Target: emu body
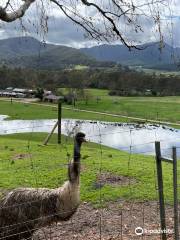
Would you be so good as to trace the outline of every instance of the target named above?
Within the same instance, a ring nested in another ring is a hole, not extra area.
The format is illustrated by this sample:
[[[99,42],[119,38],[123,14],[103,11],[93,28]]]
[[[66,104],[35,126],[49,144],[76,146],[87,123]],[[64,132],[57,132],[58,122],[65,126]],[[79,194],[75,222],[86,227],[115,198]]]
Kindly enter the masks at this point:
[[[69,180],[64,183],[62,187],[56,189],[36,188],[19,188],[12,191],[8,193],[0,203],[0,238],[11,240],[16,240],[31,236],[35,230],[41,226],[47,225],[57,221],[66,220],[70,218],[76,211],[79,205],[80,201],[80,187],[79,183],[80,169],[80,148],[85,136],[83,133],[78,133],[75,138],[74,151],[74,157],[72,161],[68,167],[68,174]]]

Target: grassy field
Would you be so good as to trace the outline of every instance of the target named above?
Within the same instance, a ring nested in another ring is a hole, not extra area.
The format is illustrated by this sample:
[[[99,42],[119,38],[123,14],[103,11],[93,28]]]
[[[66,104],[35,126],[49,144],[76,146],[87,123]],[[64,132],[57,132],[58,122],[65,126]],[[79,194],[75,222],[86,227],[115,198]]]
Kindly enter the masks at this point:
[[[150,200],[157,199],[155,164],[154,157],[139,155],[131,155],[127,153],[98,145],[96,144],[88,143],[83,146],[82,155],[81,198],[84,201],[89,201],[98,205],[101,195],[103,204],[110,200],[114,200],[119,198],[132,199],[145,199]],[[50,145],[45,147],[41,145],[47,134],[44,133],[17,134],[4,136],[0,136],[0,172],[1,176],[0,187],[2,193],[5,190],[21,186],[44,187],[57,187],[65,181],[67,174],[67,163],[73,147],[71,138],[63,138],[62,146],[55,144],[57,136],[53,136]],[[11,119],[36,119],[57,118],[57,110],[54,105],[48,107],[39,105],[35,105],[20,103],[0,101],[0,114],[9,115]],[[123,120],[119,118],[107,117],[96,114],[90,113],[89,114],[75,111],[63,110],[63,117],[72,118],[97,119],[106,121]],[[106,183],[102,188],[98,189],[98,176],[100,172],[103,174],[110,174],[113,176],[120,176],[126,179],[126,184],[122,184],[113,185]],[[172,201],[172,172],[168,164],[164,162],[163,166],[164,170],[164,179],[166,199]],[[81,107],[91,108],[97,110],[107,110],[104,105],[109,106],[112,98],[107,95],[107,91],[101,91],[101,102],[97,104],[94,99],[90,105],[86,106],[79,102]],[[146,101],[150,101],[150,98],[118,98],[120,106],[122,101],[126,102],[130,105],[138,102],[142,103],[145,112]],[[175,98],[167,98],[171,107],[179,103],[179,97]],[[100,92],[97,90],[92,92],[94,97]],[[151,98],[151,105],[156,104],[155,99]],[[167,102],[159,102],[158,104],[162,103],[167,107]]]
[[[89,68],[88,66],[84,65],[76,65],[74,68],[74,70],[85,70]]]
[[[88,94],[89,98],[88,102],[82,100],[76,102],[76,108],[87,110],[109,113],[121,115],[129,117],[148,119],[151,119],[156,121],[160,121],[176,123],[180,123],[180,96],[164,97],[121,97],[109,96],[107,90],[87,89]],[[57,118],[57,110],[52,103],[52,107],[44,107],[27,104],[13,103],[7,102],[0,100],[0,114],[10,115],[12,119],[30,119]],[[89,119],[96,120],[111,121],[128,122],[137,120],[131,120],[125,117],[117,117],[101,115],[94,113],[89,113],[74,111],[72,105],[63,105],[66,107],[72,108],[72,111],[63,109],[62,114],[64,118]],[[97,98],[98,96],[100,99],[97,103]]]
[[[156,120],[176,122],[180,122],[180,96],[174,97],[123,97],[109,96],[107,90],[99,90],[95,89],[93,90],[87,90],[89,93],[89,99],[88,104],[84,101],[77,102],[76,107],[78,108],[105,112],[112,113],[129,116],[134,117],[139,117],[147,119],[152,119]],[[97,104],[97,96],[99,96],[101,100]]]
[[[139,66],[131,66],[130,69],[132,69],[136,71],[141,72],[143,71],[144,73],[152,75],[153,74],[159,75],[172,76],[179,76],[180,74],[180,72],[179,71],[175,71],[161,70],[150,68],[146,68]]]
[[[86,143],[82,148],[81,197],[82,201],[88,201],[98,206],[100,202],[100,195],[102,199],[102,204],[104,204],[111,200],[122,198],[130,200],[134,199],[145,200],[143,199],[150,200],[157,199],[155,164],[154,157],[139,155],[130,155],[127,153],[90,143]],[[0,171],[1,177],[0,186],[1,192],[5,190],[21,186],[25,187],[29,186],[36,187],[47,187],[54,188],[60,186],[67,178],[67,164],[72,152],[73,146],[72,139],[65,137],[63,137],[62,145],[55,144],[57,136],[55,134],[53,137],[50,144],[46,147],[41,145],[46,134],[35,134],[20,134],[1,136],[0,139]],[[99,173],[104,174],[110,174],[113,176],[123,176],[128,179],[128,182],[115,185],[105,184],[102,188],[98,188],[98,183],[97,181]],[[163,163],[164,176],[164,180],[166,200],[171,201],[172,199],[172,173],[171,169],[167,163]]]
[[[0,104],[0,115],[8,115],[10,120],[11,119],[57,119],[57,105],[52,104],[49,106],[43,105],[45,104],[39,105],[25,103],[21,103],[13,102],[13,105],[9,100],[7,101],[2,101],[1,99]],[[62,109],[62,117],[64,118],[83,119],[92,120],[111,121],[115,121],[126,122],[130,120],[124,118],[101,115],[94,113],[78,112],[78,111]]]

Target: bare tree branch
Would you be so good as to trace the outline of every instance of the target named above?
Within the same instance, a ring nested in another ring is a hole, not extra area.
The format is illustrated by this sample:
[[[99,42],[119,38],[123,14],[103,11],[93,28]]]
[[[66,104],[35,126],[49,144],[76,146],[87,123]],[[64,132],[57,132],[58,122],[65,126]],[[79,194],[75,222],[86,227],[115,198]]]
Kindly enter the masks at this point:
[[[10,0],[8,0],[6,3],[5,7],[2,9],[6,10],[10,3]]]
[[[126,41],[118,29],[116,25],[116,24],[112,18],[107,15],[108,12],[107,12],[103,10],[96,4],[89,2],[86,0],[81,0],[83,4],[85,4],[87,6],[92,6],[96,8],[102,15],[104,17],[111,23],[113,28],[112,29],[117,35],[120,39],[123,44],[129,48],[129,49],[133,47],[136,48],[138,47],[134,46],[131,45],[131,47]]]
[[[22,0],[24,3],[15,11],[9,13],[6,9],[7,9],[7,5],[8,6],[10,1],[8,1],[5,8],[0,7],[0,20],[7,22],[12,22],[24,16],[25,13],[30,6],[35,0]]]
[[[138,33],[143,33],[142,18],[143,17],[152,21],[153,21],[156,26],[159,33],[159,39],[161,43],[163,41],[159,8],[161,6],[166,7],[166,0],[151,0],[145,1],[145,0],[138,4],[136,1],[130,0],[115,0],[103,1],[100,5],[99,1],[91,0],[40,0],[41,4],[40,9],[42,9],[42,15],[39,14],[40,24],[41,29],[48,29],[47,21],[49,20],[45,2],[55,4],[64,15],[74,23],[82,28],[85,32],[88,37],[99,41],[103,41],[120,40],[124,45],[130,49],[133,48],[139,49],[136,42],[132,40],[128,40],[129,32],[132,31],[137,34]],[[20,0],[23,2],[17,10],[8,11],[8,6],[12,6],[10,4],[11,0],[7,0],[6,6],[4,8],[0,6],[0,20],[7,22],[12,22],[19,18],[22,18],[33,2],[39,2],[36,0]],[[93,14],[87,15],[80,11],[82,6],[86,9],[94,9]],[[123,30],[123,26],[128,27],[129,30]],[[149,10],[147,14],[147,9]]]

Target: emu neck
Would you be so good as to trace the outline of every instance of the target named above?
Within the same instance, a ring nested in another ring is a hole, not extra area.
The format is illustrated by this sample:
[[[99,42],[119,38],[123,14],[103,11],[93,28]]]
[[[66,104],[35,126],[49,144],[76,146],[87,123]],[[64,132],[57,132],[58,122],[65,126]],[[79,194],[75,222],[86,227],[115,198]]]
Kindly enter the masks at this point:
[[[74,153],[72,162],[70,163],[68,171],[69,175],[69,180],[72,182],[77,182],[75,181],[79,180],[80,170],[80,163],[81,153],[80,155],[81,147],[81,143],[76,141],[75,139],[74,148]]]
[[[81,147],[81,143],[80,143],[76,141],[75,140],[74,147],[74,152],[73,161],[76,162],[80,162],[80,157],[81,157],[80,153]]]

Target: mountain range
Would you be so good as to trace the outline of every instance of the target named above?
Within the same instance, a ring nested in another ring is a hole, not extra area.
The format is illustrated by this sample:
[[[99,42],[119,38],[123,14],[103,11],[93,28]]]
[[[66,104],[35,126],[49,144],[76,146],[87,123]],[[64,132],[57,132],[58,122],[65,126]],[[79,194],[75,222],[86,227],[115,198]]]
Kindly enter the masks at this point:
[[[102,45],[89,48],[85,48],[81,49],[81,51],[89,56],[96,58],[96,60],[107,61],[114,61],[119,63],[123,65],[134,66],[141,66],[144,68],[166,69],[170,69],[177,68],[178,58],[179,55],[180,57],[180,48],[174,48],[168,45],[169,44],[164,44],[163,48],[159,49],[159,43],[153,42],[155,43],[150,43],[142,45],[137,46],[140,50],[132,48],[130,51],[123,45]]]
[[[37,68],[50,69],[56,69],[63,68],[72,64],[83,64],[88,65],[92,64],[95,60],[87,56],[83,53],[77,49],[64,46],[60,46],[51,44],[45,44],[38,41],[38,40],[31,37],[22,37],[18,38],[12,38],[8,39],[0,40],[0,63],[5,64],[12,67]]]
[[[160,51],[158,43],[151,43],[138,46],[142,50],[132,49],[130,52],[124,45],[107,45],[107,44],[96,46],[89,48],[84,48],[78,49],[70,47],[58,45],[50,44],[44,44],[40,42],[36,39],[31,37],[20,37],[18,38],[12,38],[0,40],[0,65],[5,64],[11,67],[37,68],[46,69],[58,69],[67,68],[70,66],[75,65],[100,66],[109,65],[106,63],[112,64],[113,61],[115,65],[117,63],[122,65],[133,66],[140,66],[144,68],[151,68],[173,70],[177,69],[175,62],[178,62],[178,56],[180,56],[180,48],[173,48],[166,43]]]

